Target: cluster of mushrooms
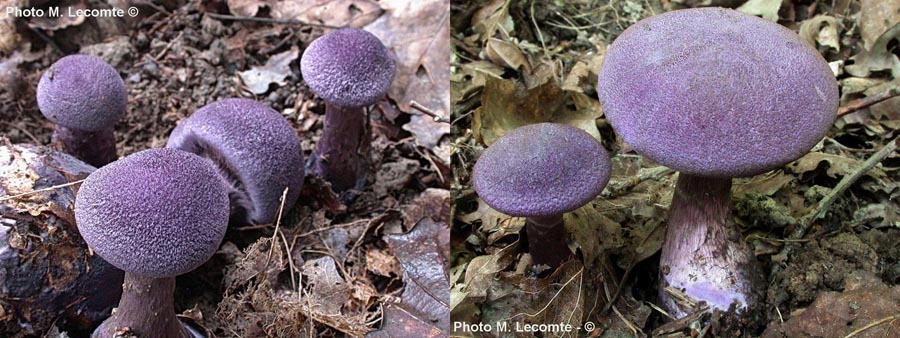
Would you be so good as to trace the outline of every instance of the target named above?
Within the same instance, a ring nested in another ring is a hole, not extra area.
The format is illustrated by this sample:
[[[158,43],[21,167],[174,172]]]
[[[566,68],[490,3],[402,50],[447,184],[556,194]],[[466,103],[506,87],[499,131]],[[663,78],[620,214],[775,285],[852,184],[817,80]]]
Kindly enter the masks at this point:
[[[829,131],[838,111],[838,88],[832,71],[818,51],[789,29],[748,14],[725,8],[697,8],[669,12],[640,21],[626,30],[610,46],[600,69],[597,89],[600,103],[614,130],[639,154],[679,172],[668,216],[668,223],[660,260],[659,296],[664,307],[678,319],[703,309],[698,304],[746,318],[758,313],[765,281],[751,248],[744,242],[731,216],[731,178],[752,176],[776,169],[808,152]],[[473,169],[474,189],[488,205],[511,216],[526,217],[527,248],[535,264],[554,268],[572,254],[567,246],[562,215],[592,201],[609,181],[609,157],[600,144],[587,133],[573,127],[546,123],[513,129],[485,150]],[[666,288],[677,289],[690,300],[673,297]]]
[[[396,66],[392,53],[372,34],[360,29],[344,28],[322,36],[308,45],[301,60],[301,71],[308,86],[327,102],[323,135],[308,163],[304,163],[300,139],[285,117],[266,105],[249,99],[229,98],[208,104],[181,121],[169,137],[165,148],[144,150],[117,160],[113,125],[126,113],[127,95],[124,82],[115,69],[96,56],[70,55],[55,62],[43,75],[36,90],[39,110],[55,124],[53,139],[64,151],[89,164],[83,172],[91,172],[75,195],[75,220],[79,233],[92,251],[109,263],[125,272],[121,299],[111,315],[92,334],[99,338],[127,335],[143,337],[203,337],[201,333],[178,320],[173,305],[175,277],[193,270],[211,258],[221,244],[229,224],[274,223],[282,201],[286,209],[294,205],[300,193],[306,172],[311,171],[329,181],[336,192],[359,190],[366,182],[368,125],[365,109],[385,94],[393,79]]]

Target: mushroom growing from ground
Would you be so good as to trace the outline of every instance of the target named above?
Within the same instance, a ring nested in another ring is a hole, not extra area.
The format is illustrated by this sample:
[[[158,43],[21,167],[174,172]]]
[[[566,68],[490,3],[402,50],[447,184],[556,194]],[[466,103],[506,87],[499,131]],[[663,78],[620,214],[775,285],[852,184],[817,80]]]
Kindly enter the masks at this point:
[[[357,28],[345,28],[327,34],[313,41],[305,50],[301,60],[301,71],[304,80],[313,91],[326,102],[326,114],[322,136],[319,140],[310,165],[315,172],[331,183],[334,190],[340,192],[349,189],[359,190],[365,183],[365,173],[369,143],[368,123],[365,107],[374,103],[386,93],[395,76],[396,62],[391,52],[371,33]]]
[[[77,226],[90,248],[110,263],[126,272],[122,295],[118,306],[113,313],[92,335],[96,338],[112,337],[116,334],[131,334],[140,337],[189,337],[195,335],[175,317],[174,298],[175,276],[191,271],[207,261],[217,249],[223,238],[228,224],[229,204],[227,190],[215,168],[207,161],[196,155],[176,149],[151,149],[135,153],[99,169],[90,175],[81,186],[75,205]]]
[[[90,253],[75,224],[73,207],[78,185],[71,185],[97,169],[69,155],[46,147],[23,144],[11,145],[0,140],[0,296],[3,305],[4,319],[0,331],[5,336],[38,335],[54,327],[71,330],[88,329],[92,324],[105,318],[118,301],[124,273],[101,258]]]
[[[125,84],[115,69],[100,58],[88,55],[70,55],[57,60],[42,76],[38,84],[36,96],[39,108],[43,115],[56,124],[53,139],[63,145],[65,151],[94,166],[99,167],[116,160],[115,138],[113,127],[126,112],[127,96]]]
[[[581,207],[599,195],[608,182],[610,174],[610,165],[607,152],[599,142],[589,134],[572,126],[550,123],[539,123],[514,129],[495,141],[481,154],[473,169],[474,188],[481,199],[491,207],[505,214],[516,217],[526,217],[526,230],[528,246],[534,265],[555,268],[571,255],[563,225],[563,214]]]
[[[275,110],[254,100],[235,98],[229,98],[210,103],[194,113],[175,128],[168,139],[167,148],[175,148],[194,153],[211,161],[219,171],[228,186],[231,203],[232,222],[265,224],[273,222],[277,215],[284,189],[289,188],[284,204],[286,209],[291,207],[299,196],[304,180],[303,156],[299,137],[289,123]]]
[[[787,28],[734,10],[719,8],[699,8],[673,11],[643,20],[630,27],[611,44],[599,73],[598,93],[603,110],[617,133],[638,152],[650,159],[680,172],[669,213],[666,238],[661,255],[661,298],[666,308],[679,318],[695,311],[679,304],[663,290],[673,286],[698,301],[705,301],[711,309],[725,311],[735,304],[737,313],[752,314],[761,297],[762,277],[754,255],[731,219],[731,178],[751,176],[775,169],[800,157],[820,141],[835,120],[838,103],[838,90],[833,73],[818,51]]]

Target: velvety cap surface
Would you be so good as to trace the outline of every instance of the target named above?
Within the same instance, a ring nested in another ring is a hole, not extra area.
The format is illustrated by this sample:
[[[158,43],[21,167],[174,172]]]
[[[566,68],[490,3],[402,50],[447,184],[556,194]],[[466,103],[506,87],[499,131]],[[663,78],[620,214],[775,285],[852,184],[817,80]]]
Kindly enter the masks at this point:
[[[213,161],[232,182],[244,189],[251,202],[248,209],[251,220],[257,223],[270,223],[274,221],[281,203],[280,199],[284,189],[289,188],[285,206],[291,207],[301,192],[304,178],[304,165],[300,140],[293,128],[279,113],[262,103],[247,99],[230,98],[217,101],[204,106],[178,125],[169,137],[167,147],[180,149],[198,154]]]
[[[68,128],[89,131],[97,131],[110,128],[126,113],[127,95],[125,84],[115,69],[100,58],[88,55],[71,55],[59,59],[44,72],[37,86],[37,99],[39,108],[43,115],[55,123]]]
[[[229,204],[226,188],[212,164],[200,157],[177,149],[150,149],[133,154],[101,168],[90,175],[82,185],[76,198],[76,223],[81,234],[92,249],[111,264],[127,272],[154,278],[171,277],[191,271],[205,262],[214,254],[223,238],[228,224]]]
[[[608,183],[610,172],[609,155],[599,142],[587,133],[572,126],[549,123],[540,123],[517,128],[500,138],[484,151],[474,166],[474,187],[480,198],[493,208],[508,215],[520,217],[537,217],[557,215],[579,208],[597,196]]]
[[[373,103],[387,92],[395,74],[396,62],[391,52],[372,34],[364,30],[353,28],[344,28],[325,35],[313,41],[305,50],[301,60],[301,70],[304,80],[313,91],[329,103],[344,107],[356,107],[365,106]]]
[[[706,177],[736,177],[753,175],[777,168],[803,155],[823,137],[834,121],[838,105],[838,88],[833,74],[825,61],[816,50],[787,28],[738,11],[720,8],[699,8],[668,12],[641,21],[630,27],[611,44],[599,73],[598,94],[605,113],[617,133],[640,153],[675,170]]]

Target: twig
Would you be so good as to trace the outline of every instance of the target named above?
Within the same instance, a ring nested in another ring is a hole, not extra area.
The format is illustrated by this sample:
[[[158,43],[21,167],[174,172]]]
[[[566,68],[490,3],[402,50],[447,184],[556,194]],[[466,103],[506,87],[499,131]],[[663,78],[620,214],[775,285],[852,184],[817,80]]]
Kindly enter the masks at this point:
[[[628,191],[644,181],[652,179],[655,180],[668,175],[675,171],[664,166],[658,166],[645,169],[641,169],[637,176],[631,177],[627,180],[623,182],[612,183],[605,189],[601,193],[601,197],[608,199],[616,197]]]
[[[41,30],[37,28],[32,27],[29,25],[29,29],[37,35],[49,45],[62,57],[68,55],[68,53],[64,52],[60,46],[50,37],[46,33]]]
[[[843,338],[850,338],[862,332],[889,321],[900,319],[900,314],[894,314],[894,315],[880,319],[852,332]]]
[[[900,95],[900,87],[893,87],[889,89],[868,97],[850,102],[846,105],[839,108],[837,116],[840,117],[849,114],[894,97]]]
[[[20,131],[21,132],[31,139],[35,144],[40,144],[41,142],[31,133],[26,129],[20,127],[12,123],[5,121],[0,121],[0,122]]]
[[[153,59],[157,62],[159,62],[171,48],[174,44],[176,42],[183,36],[184,31],[182,31],[177,34],[177,36],[170,41]]]
[[[711,311],[706,305],[704,307],[686,316],[679,319],[662,325],[657,328],[652,332],[652,336],[662,336],[660,335],[676,332],[689,327],[691,323],[700,319]]]
[[[206,12],[205,15],[206,15],[212,18],[221,20],[242,21],[269,23],[291,25],[302,25],[334,29],[340,29],[342,27],[298,21],[296,20],[280,20],[271,18],[253,17],[244,17]]]
[[[435,122],[444,123],[450,123],[449,119],[444,118],[433,111],[427,107],[421,104],[416,101],[411,101],[410,104],[411,107],[416,109],[428,116],[432,117]]]
[[[638,336],[638,332],[640,332],[642,336],[643,335],[643,331],[638,328],[635,327],[634,324],[627,320],[615,306],[613,306],[612,309],[622,322],[633,332],[634,336]]]
[[[898,142],[900,142],[900,135],[889,142],[881,149],[866,160],[861,167],[854,171],[851,175],[845,176],[842,179],[823,199],[818,202],[814,210],[803,217],[788,239],[791,240],[797,240],[804,236],[809,226],[817,219],[823,216],[838,197],[839,197],[853,184],[870,170],[892,153],[898,148]]]
[[[798,221],[793,231],[789,236],[785,244],[776,256],[786,258],[791,252],[795,245],[795,241],[804,237],[808,229],[815,220],[823,216],[834,202],[853,184],[875,166],[896,150],[900,141],[900,136],[897,136],[870,157],[858,168],[851,174],[843,177],[831,191],[817,203],[816,207]],[[770,272],[770,276],[774,276],[782,269],[782,264],[775,264]]]
[[[75,181],[59,185],[49,187],[31,191],[14,195],[7,196],[3,197],[0,197],[0,202],[2,202],[20,197],[37,193],[42,192],[54,190],[61,188],[67,187],[82,183],[85,180],[81,180]]]
[[[288,263],[291,270],[290,275],[293,289],[297,287],[294,275],[293,275],[296,270],[293,263],[291,248],[288,244],[283,234],[280,230],[280,226],[287,194],[289,188],[285,188],[282,195],[278,215],[276,220],[275,229],[271,240],[272,244],[268,253],[266,263],[266,268],[272,256],[274,246],[278,246],[278,238],[280,233],[285,248],[286,254],[288,257]]]

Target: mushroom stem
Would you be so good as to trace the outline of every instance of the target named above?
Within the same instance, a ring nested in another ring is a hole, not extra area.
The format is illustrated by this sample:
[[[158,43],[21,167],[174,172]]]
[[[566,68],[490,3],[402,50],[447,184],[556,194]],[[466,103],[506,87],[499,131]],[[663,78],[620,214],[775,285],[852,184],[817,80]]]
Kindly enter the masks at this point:
[[[89,131],[67,128],[57,124],[51,139],[55,142],[61,142],[65,152],[69,153],[87,163],[98,168],[116,160],[115,138],[114,133],[112,128],[96,131]]]
[[[369,136],[366,116],[364,107],[342,107],[332,104],[327,104],[322,138],[318,141],[315,153],[311,156],[312,170],[331,183],[334,191],[341,192],[350,189],[360,190],[365,185],[365,178],[364,174],[369,144]]]
[[[175,278],[152,278],[126,272],[122,296],[118,306],[113,312],[112,316],[105,321],[95,331],[91,338],[103,338],[114,337],[119,332],[125,331],[139,337],[158,337],[179,338],[191,336],[176,316],[173,302],[174,298]]]
[[[688,296],[698,302],[705,301],[711,310],[727,311],[734,302],[738,312],[751,313],[761,297],[758,287],[762,285],[762,276],[753,253],[743,240],[733,221],[731,214],[731,178],[710,178],[680,173],[668,217],[668,226],[660,260],[662,274],[660,296],[667,309],[676,317],[680,318],[697,310],[676,300],[665,292],[667,285],[681,290]]]
[[[551,270],[556,268],[570,256],[571,252],[567,245],[567,241],[563,224],[563,218],[561,214],[547,217],[530,217],[526,219],[526,230],[528,239],[529,251],[534,265],[544,265],[549,266]]]

